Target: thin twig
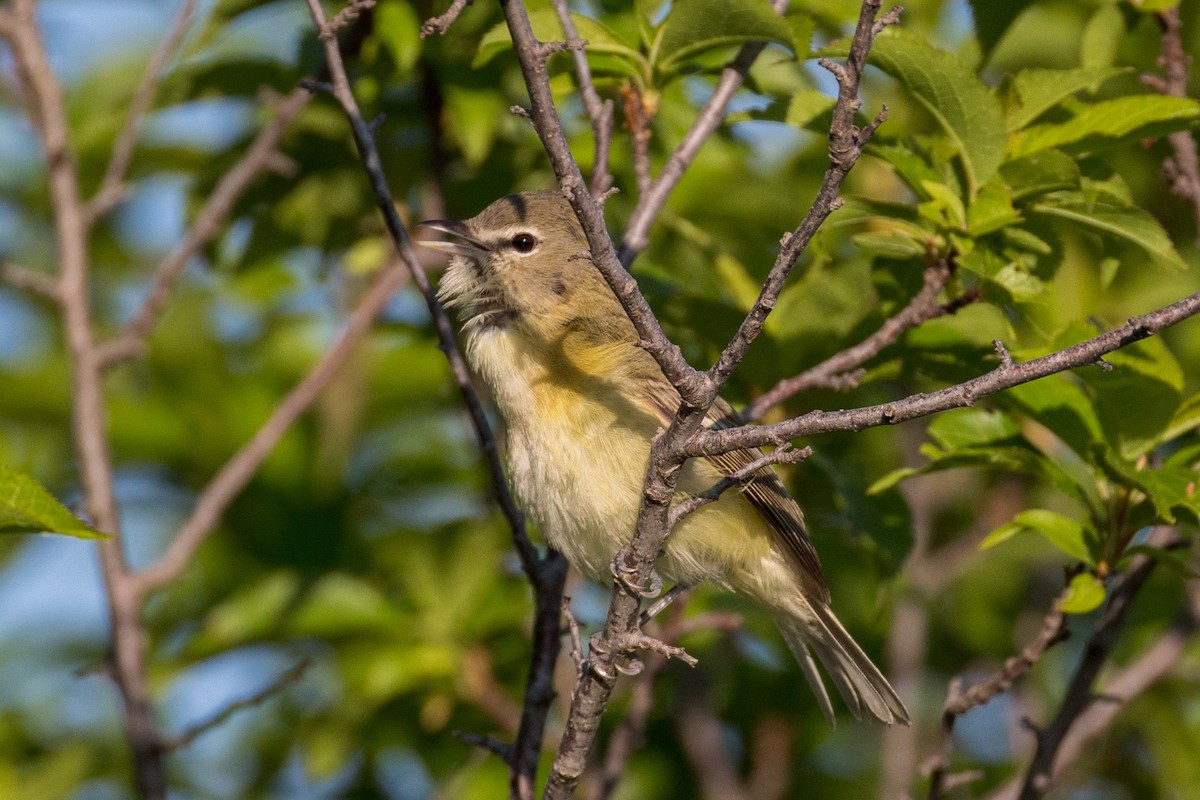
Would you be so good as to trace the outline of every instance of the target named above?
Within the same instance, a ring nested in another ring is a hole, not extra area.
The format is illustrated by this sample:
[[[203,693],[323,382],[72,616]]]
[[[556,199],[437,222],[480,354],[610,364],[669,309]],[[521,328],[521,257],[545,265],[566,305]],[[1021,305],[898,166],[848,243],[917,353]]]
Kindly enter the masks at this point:
[[[658,176],[647,191],[640,192],[637,204],[624,233],[619,252],[620,262],[627,268],[639,252],[646,247],[651,226],[661,212],[673,190],[698,153],[703,144],[724,119],[729,103],[743,83],[750,68],[767,45],[753,41],[742,46],[734,58],[723,70],[713,93],[704,104],[692,126],[671,155]],[[790,0],[772,0],[772,6],[781,16],[787,9]]]
[[[882,0],[864,0],[844,66],[822,59],[821,64],[834,73],[839,85],[838,99],[833,110],[829,139],[830,164],[808,213],[782,246],[758,297],[734,336],[708,372],[709,379],[718,387],[722,386],[744,356],[750,344],[760,332],[798,258],[825,219],[843,204],[840,189],[847,175],[857,161],[878,125],[886,118],[887,109],[884,105],[868,127],[860,129],[853,120],[861,105],[858,93],[861,78],[871,46],[879,29],[876,20]],[[894,12],[878,21],[882,23],[895,17]]]
[[[272,164],[278,145],[291,122],[308,103],[312,95],[307,90],[297,89],[277,104],[274,119],[260,131],[243,156],[218,182],[202,208],[174,249],[164,257],[156,269],[149,293],[132,319],[115,338],[103,343],[100,356],[105,365],[112,365],[140,353],[169,300],[175,284],[189,262],[217,233],[236,203],[244,194],[257,176]]]
[[[311,666],[311,660],[304,658],[283,672],[261,690],[245,698],[234,701],[207,719],[164,741],[163,748],[168,751],[178,750],[191,744],[196,738],[219,726],[237,713],[261,704],[280,692],[289,685],[297,682]]]
[[[687,516],[705,505],[716,501],[727,491],[751,478],[762,469],[778,464],[796,464],[812,456],[812,447],[805,447],[797,450],[786,444],[753,460],[742,468],[720,480],[705,490],[673,505],[668,520],[669,527],[673,529]]]
[[[424,38],[434,34],[444,35],[457,19],[463,10],[472,4],[474,0],[453,0],[446,12],[440,15],[425,21],[420,27],[420,36]]]
[[[613,129],[613,104],[611,100],[602,100],[596,90],[585,49],[577,49],[572,52],[580,92],[592,126],[595,153],[590,188],[591,194],[598,199],[604,196],[612,187],[613,179],[608,167]],[[551,0],[567,41],[580,40],[569,10],[566,0]]]
[[[329,89],[345,115],[384,222],[398,254],[429,309],[443,351],[466,406],[489,471],[493,496],[508,522],[522,566],[534,588],[535,614],[530,670],[527,678],[521,722],[515,742],[504,759],[510,768],[510,792],[515,798],[531,798],[547,715],[553,699],[553,668],[561,646],[559,614],[567,569],[566,559],[551,549],[543,557],[527,536],[524,517],[509,489],[499,457],[495,439],[481,402],[472,385],[466,363],[457,345],[453,327],[415,253],[405,227],[396,210],[371,128],[364,120],[355,100],[336,40],[331,38],[322,41],[330,82]],[[318,32],[325,29],[325,16],[319,0],[306,0]]]
[[[132,770],[137,790],[143,800],[166,800],[167,783],[162,746],[152,708],[145,666],[145,634],[140,617],[139,597],[133,588],[121,541],[120,519],[113,486],[113,464],[106,432],[106,414],[101,364],[92,330],[89,279],[88,228],[62,90],[51,68],[37,22],[34,0],[15,0],[2,30],[11,47],[12,62],[29,103],[29,116],[38,129],[46,167],[59,261],[59,296],[71,381],[72,436],[83,488],[85,512],[94,526],[112,535],[98,544],[109,616],[112,674],[122,696],[122,725],[133,756]]]
[[[952,789],[949,772],[954,725],[958,717],[976,707],[983,705],[1006,691],[1036,664],[1049,648],[1067,637],[1066,616],[1060,607],[1070,590],[1068,586],[1054,601],[1044,619],[1040,632],[1019,654],[1006,660],[1001,669],[963,691],[961,679],[957,677],[950,682],[941,720],[940,742],[937,754],[926,767],[930,775],[929,800],[939,800]]]
[[[181,42],[190,22],[196,6],[196,0],[183,0],[166,34],[149,61],[131,102],[125,122],[114,143],[107,167],[96,192],[87,205],[86,212],[89,225],[111,211],[123,197],[126,191],[124,183],[145,118],[154,100],[163,70]]]
[[[1146,82],[1163,94],[1186,99],[1191,59],[1183,45],[1179,7],[1173,6],[1156,13],[1162,30],[1161,51],[1158,62],[1163,71],[1163,77],[1146,76]],[[1171,184],[1172,192],[1192,204],[1197,240],[1200,245],[1200,160],[1197,155],[1197,143],[1191,131],[1183,130],[1170,133],[1167,138],[1173,153],[1163,164],[1164,171]]]
[[[8,262],[2,262],[0,266],[0,279],[17,289],[34,293],[55,301],[61,301],[61,293],[60,280],[50,275]]]
[[[323,42],[335,39],[338,31],[353,21],[363,13],[376,5],[377,0],[351,0],[348,5],[322,26],[318,32],[319,37]]]
[[[1036,751],[1021,788],[1018,800],[1039,800],[1049,788],[1054,775],[1054,764],[1057,751],[1076,719],[1088,709],[1096,698],[1093,687],[1101,669],[1111,653],[1129,610],[1140,589],[1159,561],[1142,553],[1135,557],[1110,593],[1104,612],[1086,646],[1082,657],[1072,677],[1059,710],[1049,725],[1043,729],[1035,729]],[[1179,542],[1172,529],[1158,528],[1148,540],[1149,547],[1175,547]]]
[[[922,288],[900,312],[885,321],[881,327],[859,343],[840,352],[793,377],[781,381],[746,406],[742,413],[746,419],[760,419],[766,411],[800,392],[819,387],[842,389],[854,388],[862,374],[855,371],[895,341],[904,333],[931,319],[958,309],[958,304],[938,303],[938,297],[953,275],[953,266],[948,260],[940,260],[925,270]]]
[[[685,449],[685,454],[690,457],[728,452],[738,449],[783,443],[798,438],[837,431],[857,431],[870,427],[895,424],[951,409],[969,406],[985,397],[1015,386],[1064,371],[1090,365],[1106,354],[1155,334],[1200,312],[1200,291],[1176,302],[1140,316],[1130,318],[1126,324],[1093,338],[1051,354],[1019,364],[1003,364],[979,377],[935,392],[915,395],[898,401],[840,411],[815,411],[780,423],[699,431]]]
[[[276,407],[268,418],[242,448],[226,462],[206,486],[170,545],[158,560],[136,573],[139,591],[145,593],[155,591],[178,577],[188,566],[195,552],[214,530],[227,507],[244,487],[296,419],[308,409],[334,377],[395,291],[407,281],[407,273],[398,261],[393,261],[379,272],[371,286],[348,316],[344,330],[335,343]]]

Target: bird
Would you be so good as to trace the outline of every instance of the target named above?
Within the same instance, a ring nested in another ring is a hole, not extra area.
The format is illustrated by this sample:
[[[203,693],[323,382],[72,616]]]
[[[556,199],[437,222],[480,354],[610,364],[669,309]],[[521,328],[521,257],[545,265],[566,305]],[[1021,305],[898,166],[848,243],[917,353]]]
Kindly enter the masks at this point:
[[[503,196],[470,220],[427,220],[419,225],[453,238],[420,242],[451,255],[438,287],[438,299],[459,318],[467,362],[488,387],[504,423],[507,467],[515,494],[548,541],[582,574],[596,581],[612,580],[612,560],[631,540],[642,495],[652,437],[673,418],[681,399],[652,356],[641,345],[632,321],[595,265],[584,231],[565,196],[557,190],[535,190]],[[797,661],[830,725],[835,725],[835,711],[815,661],[819,661],[856,719],[910,725],[909,712],[889,682],[834,615],[818,555],[808,536],[801,510],[771,466],[763,466],[742,479],[738,488],[684,517],[672,532],[655,567],[661,578],[687,588],[707,581],[741,596],[768,612]],[[746,449],[686,461],[676,485],[680,492],[699,494],[762,457],[762,451]],[[726,426],[741,423],[732,407],[719,397],[705,418],[708,426]]]

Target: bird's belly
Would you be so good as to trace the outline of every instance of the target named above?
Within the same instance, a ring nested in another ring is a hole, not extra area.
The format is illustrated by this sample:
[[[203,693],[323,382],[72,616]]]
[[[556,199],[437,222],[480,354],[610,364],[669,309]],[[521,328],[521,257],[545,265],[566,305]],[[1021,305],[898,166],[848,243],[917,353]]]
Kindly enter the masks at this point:
[[[565,415],[540,415],[536,425],[511,425],[508,434],[508,462],[516,493],[551,545],[565,556],[572,565],[592,579],[607,581],[611,562],[617,551],[631,540],[649,451],[649,440],[620,425],[607,410],[583,402]]]

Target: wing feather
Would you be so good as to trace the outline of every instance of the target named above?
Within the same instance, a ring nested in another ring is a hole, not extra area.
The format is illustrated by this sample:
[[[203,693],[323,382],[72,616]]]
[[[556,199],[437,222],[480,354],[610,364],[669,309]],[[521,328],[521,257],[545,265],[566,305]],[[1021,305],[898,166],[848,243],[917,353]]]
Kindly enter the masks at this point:
[[[769,465],[754,471],[750,478],[743,481],[740,488],[743,495],[767,523],[787,554],[808,596],[829,604],[830,593],[824,579],[818,555],[807,534],[801,509],[787,492],[778,476]],[[639,382],[644,391],[635,393],[637,397],[650,397],[652,410],[666,426],[674,416],[679,406],[679,395],[659,374]],[[704,458],[725,476],[733,475],[764,455],[760,449],[741,449]],[[715,429],[733,427],[744,423],[730,404],[719,398],[706,416],[705,425]]]

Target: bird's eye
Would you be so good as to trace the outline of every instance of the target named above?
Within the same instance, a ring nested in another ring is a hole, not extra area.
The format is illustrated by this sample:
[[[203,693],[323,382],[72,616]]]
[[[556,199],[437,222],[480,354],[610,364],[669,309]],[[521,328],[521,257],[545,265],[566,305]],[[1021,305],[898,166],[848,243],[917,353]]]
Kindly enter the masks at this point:
[[[510,242],[512,247],[518,252],[523,253],[529,253],[536,247],[537,243],[536,237],[529,233],[522,232],[514,235]]]

